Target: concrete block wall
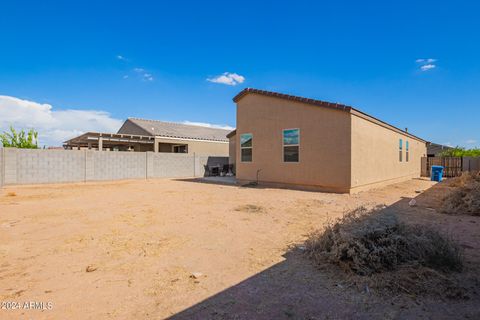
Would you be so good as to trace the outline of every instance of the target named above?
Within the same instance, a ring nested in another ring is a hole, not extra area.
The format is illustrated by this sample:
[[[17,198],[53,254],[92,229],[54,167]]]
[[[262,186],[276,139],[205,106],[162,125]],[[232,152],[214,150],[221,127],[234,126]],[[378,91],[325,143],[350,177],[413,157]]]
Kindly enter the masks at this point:
[[[14,149],[4,148],[3,154],[4,168],[4,183],[5,185],[10,184],[16,184],[17,182],[17,149]]]
[[[166,153],[161,153],[147,152],[147,158],[149,158],[149,161],[147,161],[150,165],[148,169],[148,178],[160,178],[183,177],[190,177],[197,176],[201,173],[199,171],[198,175],[195,171],[195,155],[182,154]]]
[[[101,152],[90,150],[86,150],[87,157],[90,161],[88,174],[86,177],[86,181],[105,180],[138,179],[146,179],[146,153],[142,152]]]
[[[22,149],[4,148],[5,164],[5,184],[27,184],[48,183],[75,182],[84,181],[85,165],[85,154],[83,151],[73,150],[66,152],[63,150]]]
[[[195,176],[198,177],[204,176],[205,172],[205,167],[203,166],[207,165],[209,156],[205,156],[201,155],[203,156],[197,156],[195,159],[195,169],[194,167],[195,172]]]
[[[88,150],[51,150],[6,148],[0,150],[0,185],[55,183],[92,181],[107,180],[191,177],[200,177],[204,175],[204,165],[210,165],[228,163],[228,157],[197,156],[193,154],[156,153],[152,152],[111,152]]]

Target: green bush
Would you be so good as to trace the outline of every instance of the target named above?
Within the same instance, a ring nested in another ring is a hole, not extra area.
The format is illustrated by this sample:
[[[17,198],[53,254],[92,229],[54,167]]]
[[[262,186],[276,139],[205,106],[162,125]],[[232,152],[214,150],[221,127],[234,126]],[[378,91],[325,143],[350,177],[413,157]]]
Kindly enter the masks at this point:
[[[30,129],[27,133],[24,129],[19,132],[17,132],[11,125],[10,129],[10,133],[6,131],[0,134],[0,141],[3,147],[11,147],[31,149],[38,149],[38,133],[34,129]]]
[[[440,156],[445,157],[479,157],[480,155],[480,148],[466,149],[462,147],[457,147],[445,150],[440,154]]]

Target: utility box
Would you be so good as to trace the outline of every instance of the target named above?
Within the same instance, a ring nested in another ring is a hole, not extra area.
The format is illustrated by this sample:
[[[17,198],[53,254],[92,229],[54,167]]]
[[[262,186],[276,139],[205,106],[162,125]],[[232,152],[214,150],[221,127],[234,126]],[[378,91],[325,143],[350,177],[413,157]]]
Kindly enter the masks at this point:
[[[444,168],[443,166],[432,166],[431,169],[431,181],[434,181],[441,182],[442,180]]]

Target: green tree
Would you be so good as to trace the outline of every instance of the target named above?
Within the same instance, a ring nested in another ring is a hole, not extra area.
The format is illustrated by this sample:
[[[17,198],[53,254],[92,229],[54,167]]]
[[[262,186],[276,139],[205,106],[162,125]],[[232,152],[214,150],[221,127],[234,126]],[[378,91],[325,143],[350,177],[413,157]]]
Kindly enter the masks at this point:
[[[33,149],[38,149],[38,132],[31,128],[27,133],[24,129],[19,132],[17,132],[11,125],[10,129],[10,133],[6,131],[0,134],[0,141],[3,147],[11,147]]]
[[[445,150],[440,154],[440,156],[445,157],[479,157],[480,155],[480,148],[466,149],[462,147],[457,147]]]

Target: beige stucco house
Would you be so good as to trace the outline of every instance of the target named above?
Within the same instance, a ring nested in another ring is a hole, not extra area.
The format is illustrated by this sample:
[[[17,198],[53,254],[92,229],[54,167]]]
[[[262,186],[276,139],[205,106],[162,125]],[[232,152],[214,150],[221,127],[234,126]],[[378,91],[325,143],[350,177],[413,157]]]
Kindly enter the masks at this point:
[[[220,156],[229,156],[229,141],[226,136],[230,130],[195,125],[134,118],[128,118],[120,128],[117,133],[108,133],[88,132],[65,142],[64,147],[68,149],[79,149],[83,148],[103,150],[104,151],[137,151],[142,152],[147,151],[173,153],[194,153],[199,155]]]
[[[229,157],[236,168],[237,180],[241,183],[257,181],[261,184],[346,193],[354,192],[421,176],[421,157],[426,156],[426,141],[349,106],[255,89],[247,88],[232,99],[237,105],[237,129],[228,134],[230,146]]]

